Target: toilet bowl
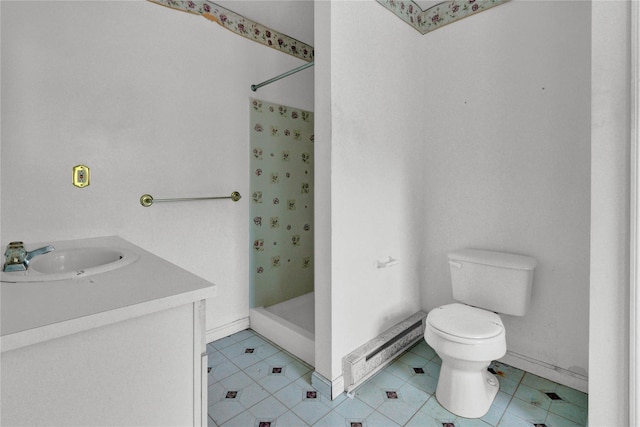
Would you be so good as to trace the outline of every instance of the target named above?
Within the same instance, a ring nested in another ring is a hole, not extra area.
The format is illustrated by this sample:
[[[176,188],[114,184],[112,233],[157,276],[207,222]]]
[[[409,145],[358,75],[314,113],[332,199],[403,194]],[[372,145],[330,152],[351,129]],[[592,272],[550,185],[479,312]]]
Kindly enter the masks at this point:
[[[462,304],[455,303],[436,308],[427,315],[425,330],[425,340],[442,359],[442,363],[435,397],[444,408],[457,415],[469,418],[479,418],[487,413],[499,389],[498,379],[486,369],[492,361],[502,357],[506,354],[505,330],[500,317],[495,313]]]
[[[498,379],[487,370],[489,363],[506,355],[505,327],[498,313],[516,316],[524,316],[530,304],[533,271],[537,263],[535,259],[526,256],[476,249],[465,249],[449,253],[449,260],[453,298],[459,302],[440,306],[430,311],[426,319],[424,336],[426,341],[442,359],[442,363],[436,393],[438,402],[453,414],[468,418],[479,418],[487,413],[499,389]]]

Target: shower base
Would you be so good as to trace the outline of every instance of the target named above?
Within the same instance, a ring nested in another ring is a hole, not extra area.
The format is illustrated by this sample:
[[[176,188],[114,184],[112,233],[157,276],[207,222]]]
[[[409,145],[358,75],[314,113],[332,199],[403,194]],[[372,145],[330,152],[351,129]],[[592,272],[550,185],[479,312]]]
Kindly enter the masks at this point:
[[[306,294],[271,306],[254,308],[250,310],[250,327],[261,335],[293,354],[312,366],[315,366],[315,339],[314,335],[315,325],[314,292]]]

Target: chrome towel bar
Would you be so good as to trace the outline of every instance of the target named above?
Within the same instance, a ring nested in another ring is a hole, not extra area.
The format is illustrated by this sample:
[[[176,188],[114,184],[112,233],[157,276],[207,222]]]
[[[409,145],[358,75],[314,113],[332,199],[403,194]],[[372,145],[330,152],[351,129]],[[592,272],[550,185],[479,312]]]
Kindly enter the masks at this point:
[[[155,202],[164,202],[187,201],[207,200],[220,199],[230,199],[235,202],[241,199],[240,193],[236,191],[233,191],[230,196],[208,197],[182,198],[155,199],[151,195],[147,194],[142,195],[140,199],[141,206],[147,207],[151,206]]]

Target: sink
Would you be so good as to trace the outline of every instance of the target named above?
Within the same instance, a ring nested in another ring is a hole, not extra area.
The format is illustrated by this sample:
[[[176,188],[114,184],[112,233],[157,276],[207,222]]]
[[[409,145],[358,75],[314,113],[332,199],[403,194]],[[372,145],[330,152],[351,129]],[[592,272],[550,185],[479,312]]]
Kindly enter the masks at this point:
[[[130,264],[138,259],[139,255],[129,249],[108,247],[76,247],[74,248],[57,249],[51,252],[34,257],[30,262],[27,271],[7,272],[2,272],[2,282],[35,282],[64,280],[103,273],[123,267]]]

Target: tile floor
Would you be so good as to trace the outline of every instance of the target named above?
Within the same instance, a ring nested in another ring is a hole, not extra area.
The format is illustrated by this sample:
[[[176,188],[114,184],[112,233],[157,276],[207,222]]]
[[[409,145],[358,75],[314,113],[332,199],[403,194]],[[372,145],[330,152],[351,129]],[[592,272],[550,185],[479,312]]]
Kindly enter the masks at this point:
[[[357,389],[351,398],[343,394],[333,402],[321,395],[310,385],[312,368],[249,329],[208,344],[209,375],[208,402],[209,426],[268,427],[304,426],[347,427],[407,426],[428,427],[489,427],[552,427],[585,426],[587,422],[587,395],[583,393],[509,366],[494,361],[490,367],[500,378],[500,390],[489,412],[480,419],[468,419],[457,417],[441,407],[434,396],[440,367],[440,359],[424,341],[419,342],[390,365]]]

